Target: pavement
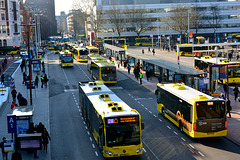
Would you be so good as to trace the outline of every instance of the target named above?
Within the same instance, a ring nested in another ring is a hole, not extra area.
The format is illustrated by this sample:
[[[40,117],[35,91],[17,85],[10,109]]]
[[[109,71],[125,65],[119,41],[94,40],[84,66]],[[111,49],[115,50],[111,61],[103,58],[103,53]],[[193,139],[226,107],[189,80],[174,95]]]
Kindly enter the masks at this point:
[[[51,136],[50,129],[50,125],[49,120],[50,122],[49,113],[49,89],[47,88],[41,88],[41,82],[39,82],[39,84],[38,88],[32,90],[32,100],[34,108],[33,115],[33,119],[34,125],[39,124],[41,121]],[[20,67],[21,62],[22,60],[20,58],[16,57],[13,61],[10,57],[8,60],[8,66],[4,69],[4,74],[8,74],[10,69],[11,70],[12,70],[14,65],[14,72],[11,74],[15,81],[16,91],[21,93],[27,100],[28,101],[28,105],[30,105],[30,90],[23,84],[22,83],[22,73]],[[5,91],[3,96],[0,96],[0,121],[2,121],[0,129],[0,142],[2,139],[2,137],[6,137],[7,139],[11,139],[11,135],[8,131],[7,127],[7,123],[2,123],[7,121],[7,114],[12,114],[12,111],[10,107],[12,101],[11,90],[10,88],[4,89]],[[39,150],[37,151],[39,160],[49,160],[51,159],[50,150],[50,144],[48,144],[48,152],[42,151],[44,150]],[[22,155],[22,159],[26,160],[30,160],[35,159],[33,153],[31,152],[23,151],[19,151]],[[46,58],[47,56],[46,55],[43,59],[45,63],[46,70],[45,70],[48,75],[48,63]],[[33,71],[32,76],[34,80],[37,74],[37,73]],[[11,159],[12,152],[8,152],[8,159]],[[42,71],[39,76],[39,80],[42,73]],[[0,157],[2,157],[1,153],[0,151]],[[28,68],[27,70],[27,76],[28,74]],[[0,87],[0,92],[1,90],[1,85]],[[1,65],[1,60],[0,63]]]

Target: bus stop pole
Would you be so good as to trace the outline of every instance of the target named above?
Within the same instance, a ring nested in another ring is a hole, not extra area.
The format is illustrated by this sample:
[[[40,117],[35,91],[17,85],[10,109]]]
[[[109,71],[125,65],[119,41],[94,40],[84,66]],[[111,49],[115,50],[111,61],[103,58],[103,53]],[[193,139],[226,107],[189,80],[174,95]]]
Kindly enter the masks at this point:
[[[32,90],[31,77],[32,79],[31,74],[31,58],[30,53],[31,55],[30,50],[30,25],[28,25],[28,30],[27,34],[28,40],[28,51],[29,65],[29,74],[30,88],[30,105],[32,105]]]

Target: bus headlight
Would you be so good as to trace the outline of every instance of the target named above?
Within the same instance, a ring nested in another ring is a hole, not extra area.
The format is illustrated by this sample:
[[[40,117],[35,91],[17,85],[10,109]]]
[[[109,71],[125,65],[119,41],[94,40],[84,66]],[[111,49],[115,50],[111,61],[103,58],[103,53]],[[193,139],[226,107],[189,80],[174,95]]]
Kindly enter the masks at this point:
[[[142,148],[140,148],[136,150],[136,153],[138,153],[142,151]]]
[[[112,152],[108,151],[105,151],[106,154],[111,155],[112,155]]]

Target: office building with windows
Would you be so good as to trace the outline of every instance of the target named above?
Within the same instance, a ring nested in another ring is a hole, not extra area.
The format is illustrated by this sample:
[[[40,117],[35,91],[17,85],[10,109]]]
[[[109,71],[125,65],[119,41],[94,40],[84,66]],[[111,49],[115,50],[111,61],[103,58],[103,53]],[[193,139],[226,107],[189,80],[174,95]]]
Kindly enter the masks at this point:
[[[169,17],[173,16],[176,8],[180,6],[183,7],[188,8],[189,12],[186,12],[186,19],[192,14],[192,10],[198,10],[202,15],[201,20],[203,25],[199,26],[197,34],[208,38],[210,42],[213,42],[214,36],[216,36],[217,42],[223,42],[225,39],[226,33],[235,33],[240,32],[240,2],[237,0],[147,0],[98,0],[96,3],[96,9],[99,10],[102,16],[103,22],[98,32],[99,37],[105,38],[106,37],[117,37],[119,36],[116,30],[116,26],[111,18],[110,14],[112,13],[113,8],[121,11],[122,15],[118,16],[120,23],[124,23],[121,28],[121,37],[137,37],[137,33],[133,32],[132,26],[128,23],[126,19],[129,19],[128,13],[123,13],[126,11],[126,7],[131,9],[132,8],[139,9],[143,9],[145,15],[144,17],[148,23],[145,24],[148,29],[140,34],[140,36],[148,36],[152,35],[157,37],[159,35],[166,36],[170,35],[173,39],[177,39],[180,33],[176,27],[174,28],[169,26],[172,22]],[[213,8],[217,9],[217,14],[218,24],[213,24]],[[194,36],[197,30],[192,26],[190,21],[189,32],[192,32]],[[217,27],[212,27],[215,25]]]

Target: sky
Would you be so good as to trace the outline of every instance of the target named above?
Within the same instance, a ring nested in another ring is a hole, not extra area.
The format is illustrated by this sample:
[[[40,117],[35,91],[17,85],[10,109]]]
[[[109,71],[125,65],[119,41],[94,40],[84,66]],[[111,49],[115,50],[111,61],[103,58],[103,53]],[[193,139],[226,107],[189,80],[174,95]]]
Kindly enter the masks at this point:
[[[67,14],[70,12],[68,11],[72,9],[72,4],[74,0],[55,0],[55,14],[56,16],[60,15],[61,10],[62,11],[65,11],[66,15]]]

